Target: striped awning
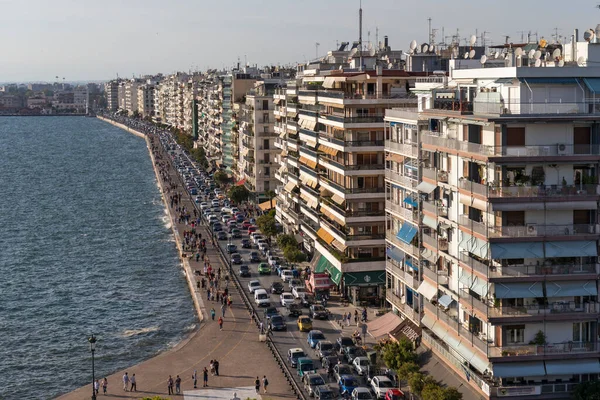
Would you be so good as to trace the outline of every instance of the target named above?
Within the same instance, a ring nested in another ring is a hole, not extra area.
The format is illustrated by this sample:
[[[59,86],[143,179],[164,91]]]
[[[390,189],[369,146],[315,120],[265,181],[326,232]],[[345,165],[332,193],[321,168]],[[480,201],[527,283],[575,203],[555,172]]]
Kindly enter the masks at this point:
[[[334,157],[337,156],[338,152],[338,150],[334,148],[322,144],[320,144],[318,150],[323,152]]]
[[[344,253],[347,248],[347,246],[346,246],[342,243],[336,240],[335,239],[332,243],[332,245],[340,251]]]
[[[315,169],[317,165],[317,162],[311,160],[303,156],[300,156],[299,159],[300,162],[310,167],[311,169]]]
[[[285,191],[290,192],[292,192],[296,186],[296,184],[295,183],[290,181],[284,187]]]
[[[400,164],[404,162],[405,158],[406,157],[397,154],[391,153],[387,153],[386,155],[386,159],[392,161],[396,162]]]
[[[273,199],[259,204],[259,208],[263,211],[265,211],[269,210],[276,205],[277,201],[276,198],[273,198]]]
[[[335,239],[332,235],[327,232],[324,228],[320,228],[317,233],[318,237],[325,241],[329,246]]]
[[[320,207],[320,212],[325,215],[331,220],[335,221],[342,226],[345,225],[345,221],[337,216],[332,212],[323,206]]]
[[[331,198],[332,201],[339,205],[343,205],[344,201],[344,198],[336,194],[333,194],[333,196]]]

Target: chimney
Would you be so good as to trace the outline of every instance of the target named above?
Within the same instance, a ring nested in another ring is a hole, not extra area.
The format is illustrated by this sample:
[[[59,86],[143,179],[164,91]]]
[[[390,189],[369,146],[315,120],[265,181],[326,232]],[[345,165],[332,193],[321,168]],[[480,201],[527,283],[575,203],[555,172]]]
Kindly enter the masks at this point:
[[[578,42],[579,41],[578,30],[579,29],[575,29],[574,32],[574,36],[575,42]]]
[[[384,48],[387,49],[388,47],[388,37],[386,34],[384,37]]]

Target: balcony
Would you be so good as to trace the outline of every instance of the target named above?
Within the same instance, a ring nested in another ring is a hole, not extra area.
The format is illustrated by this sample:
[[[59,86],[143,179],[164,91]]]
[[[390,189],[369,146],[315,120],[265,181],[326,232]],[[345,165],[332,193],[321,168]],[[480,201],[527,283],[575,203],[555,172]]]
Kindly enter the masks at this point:
[[[501,357],[544,356],[559,356],[565,354],[576,354],[597,353],[600,349],[598,341],[580,342],[564,341],[566,342],[554,343],[549,343],[545,345],[515,344],[500,347],[490,346],[489,351],[489,357],[492,358]]]
[[[576,199],[577,197],[596,196],[600,193],[600,186],[595,184],[585,184],[580,185],[564,185],[522,186],[489,186],[488,198],[539,198],[539,199],[555,197],[566,197]]]
[[[483,263],[470,256],[467,252],[460,252],[459,256],[459,260],[473,270],[481,273],[487,277],[489,271],[492,271],[494,267],[490,267]]]
[[[458,183],[459,188],[473,193],[479,195],[486,197],[488,193],[488,186],[475,182],[469,180],[463,177],[459,179]]]
[[[600,225],[592,224],[550,225],[528,224],[525,226],[509,226],[489,227],[489,237],[498,238],[540,237],[553,236],[583,236],[596,235],[600,234]]]
[[[386,149],[397,152],[403,155],[413,158],[417,158],[419,151],[417,144],[411,144],[399,143],[387,140],[386,139],[385,144]]]
[[[490,280],[494,280],[498,281],[502,278],[526,277],[535,276],[548,276],[546,277],[565,275],[586,275],[584,274],[596,275],[600,273],[599,264],[561,264],[551,264],[546,262],[551,265],[514,265],[493,267],[489,268],[490,272]]]
[[[452,112],[453,114],[466,115],[473,114],[473,103],[474,102],[460,99],[443,99],[439,98],[433,100],[432,109],[436,110],[440,110]]]
[[[388,260],[386,266],[386,270],[392,273],[396,276],[400,278],[407,285],[414,289],[418,288],[420,282],[418,278],[418,273],[411,269],[403,270],[396,262],[392,260]]]
[[[384,123],[384,115],[372,115],[371,114],[355,116],[352,117],[335,114],[331,114],[321,113],[318,118],[346,124],[359,124]]]
[[[422,210],[433,214],[439,216],[443,217],[447,217],[448,215],[448,208],[443,206],[444,205],[438,204],[436,205],[434,202],[424,201],[422,203]]]
[[[512,317],[516,316],[523,317],[530,317],[542,315],[563,314],[571,313],[597,315],[600,311],[600,302],[575,303],[574,301],[561,301],[545,304],[527,304],[523,306],[502,306],[490,308],[490,317]]]
[[[399,309],[401,313],[414,322],[420,325],[421,314],[419,311],[415,311],[411,306],[405,303],[405,299],[394,293],[390,290],[386,290],[386,299],[389,303],[394,305],[398,309]]]
[[[423,275],[427,277],[434,282],[436,282],[441,285],[448,285],[449,281],[448,271],[441,270],[435,271],[426,266],[425,265],[422,269],[422,271]]]
[[[408,176],[402,175],[397,172],[392,170],[386,169],[385,172],[385,178],[397,183],[406,188],[410,188],[414,189],[419,184],[418,180]]]
[[[391,201],[386,200],[385,206],[387,210],[390,210],[396,213],[406,220],[415,222],[417,225],[419,222],[419,215],[418,210],[413,210],[405,208],[400,204],[397,204]]]
[[[420,250],[416,247],[411,244],[407,244],[401,241],[397,238],[395,234],[388,230],[386,234],[386,239],[398,247],[405,252],[405,253],[417,258],[420,257]]]
[[[475,232],[484,236],[488,236],[488,229],[486,225],[482,223],[472,220],[466,215],[459,215],[459,224],[465,227],[470,229],[474,232]]]
[[[495,146],[491,146],[473,143],[451,138],[437,132],[428,131],[424,131],[421,136],[422,144],[434,146],[440,148],[469,153],[474,153],[488,156],[492,156],[496,154]]]

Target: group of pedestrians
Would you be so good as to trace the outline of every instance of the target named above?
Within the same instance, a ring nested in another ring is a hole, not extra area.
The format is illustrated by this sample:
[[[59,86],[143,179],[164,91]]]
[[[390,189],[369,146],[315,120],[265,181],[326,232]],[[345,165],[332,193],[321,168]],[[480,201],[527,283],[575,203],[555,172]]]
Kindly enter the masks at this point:
[[[268,385],[269,383],[267,378],[264,374],[262,381],[262,385],[265,395],[267,392]],[[255,382],[255,389],[257,394],[259,394],[261,385],[261,380],[257,375]]]

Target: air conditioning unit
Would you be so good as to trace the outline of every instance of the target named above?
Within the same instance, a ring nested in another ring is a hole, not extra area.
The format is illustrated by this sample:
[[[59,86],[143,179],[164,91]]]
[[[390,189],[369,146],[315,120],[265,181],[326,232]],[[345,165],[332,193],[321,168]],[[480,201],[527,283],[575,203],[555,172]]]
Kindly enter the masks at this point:
[[[536,224],[527,224],[526,227],[526,234],[529,236],[537,236],[537,228]]]
[[[567,145],[565,144],[558,144],[557,147],[557,151],[558,155],[566,155],[567,153]]]

